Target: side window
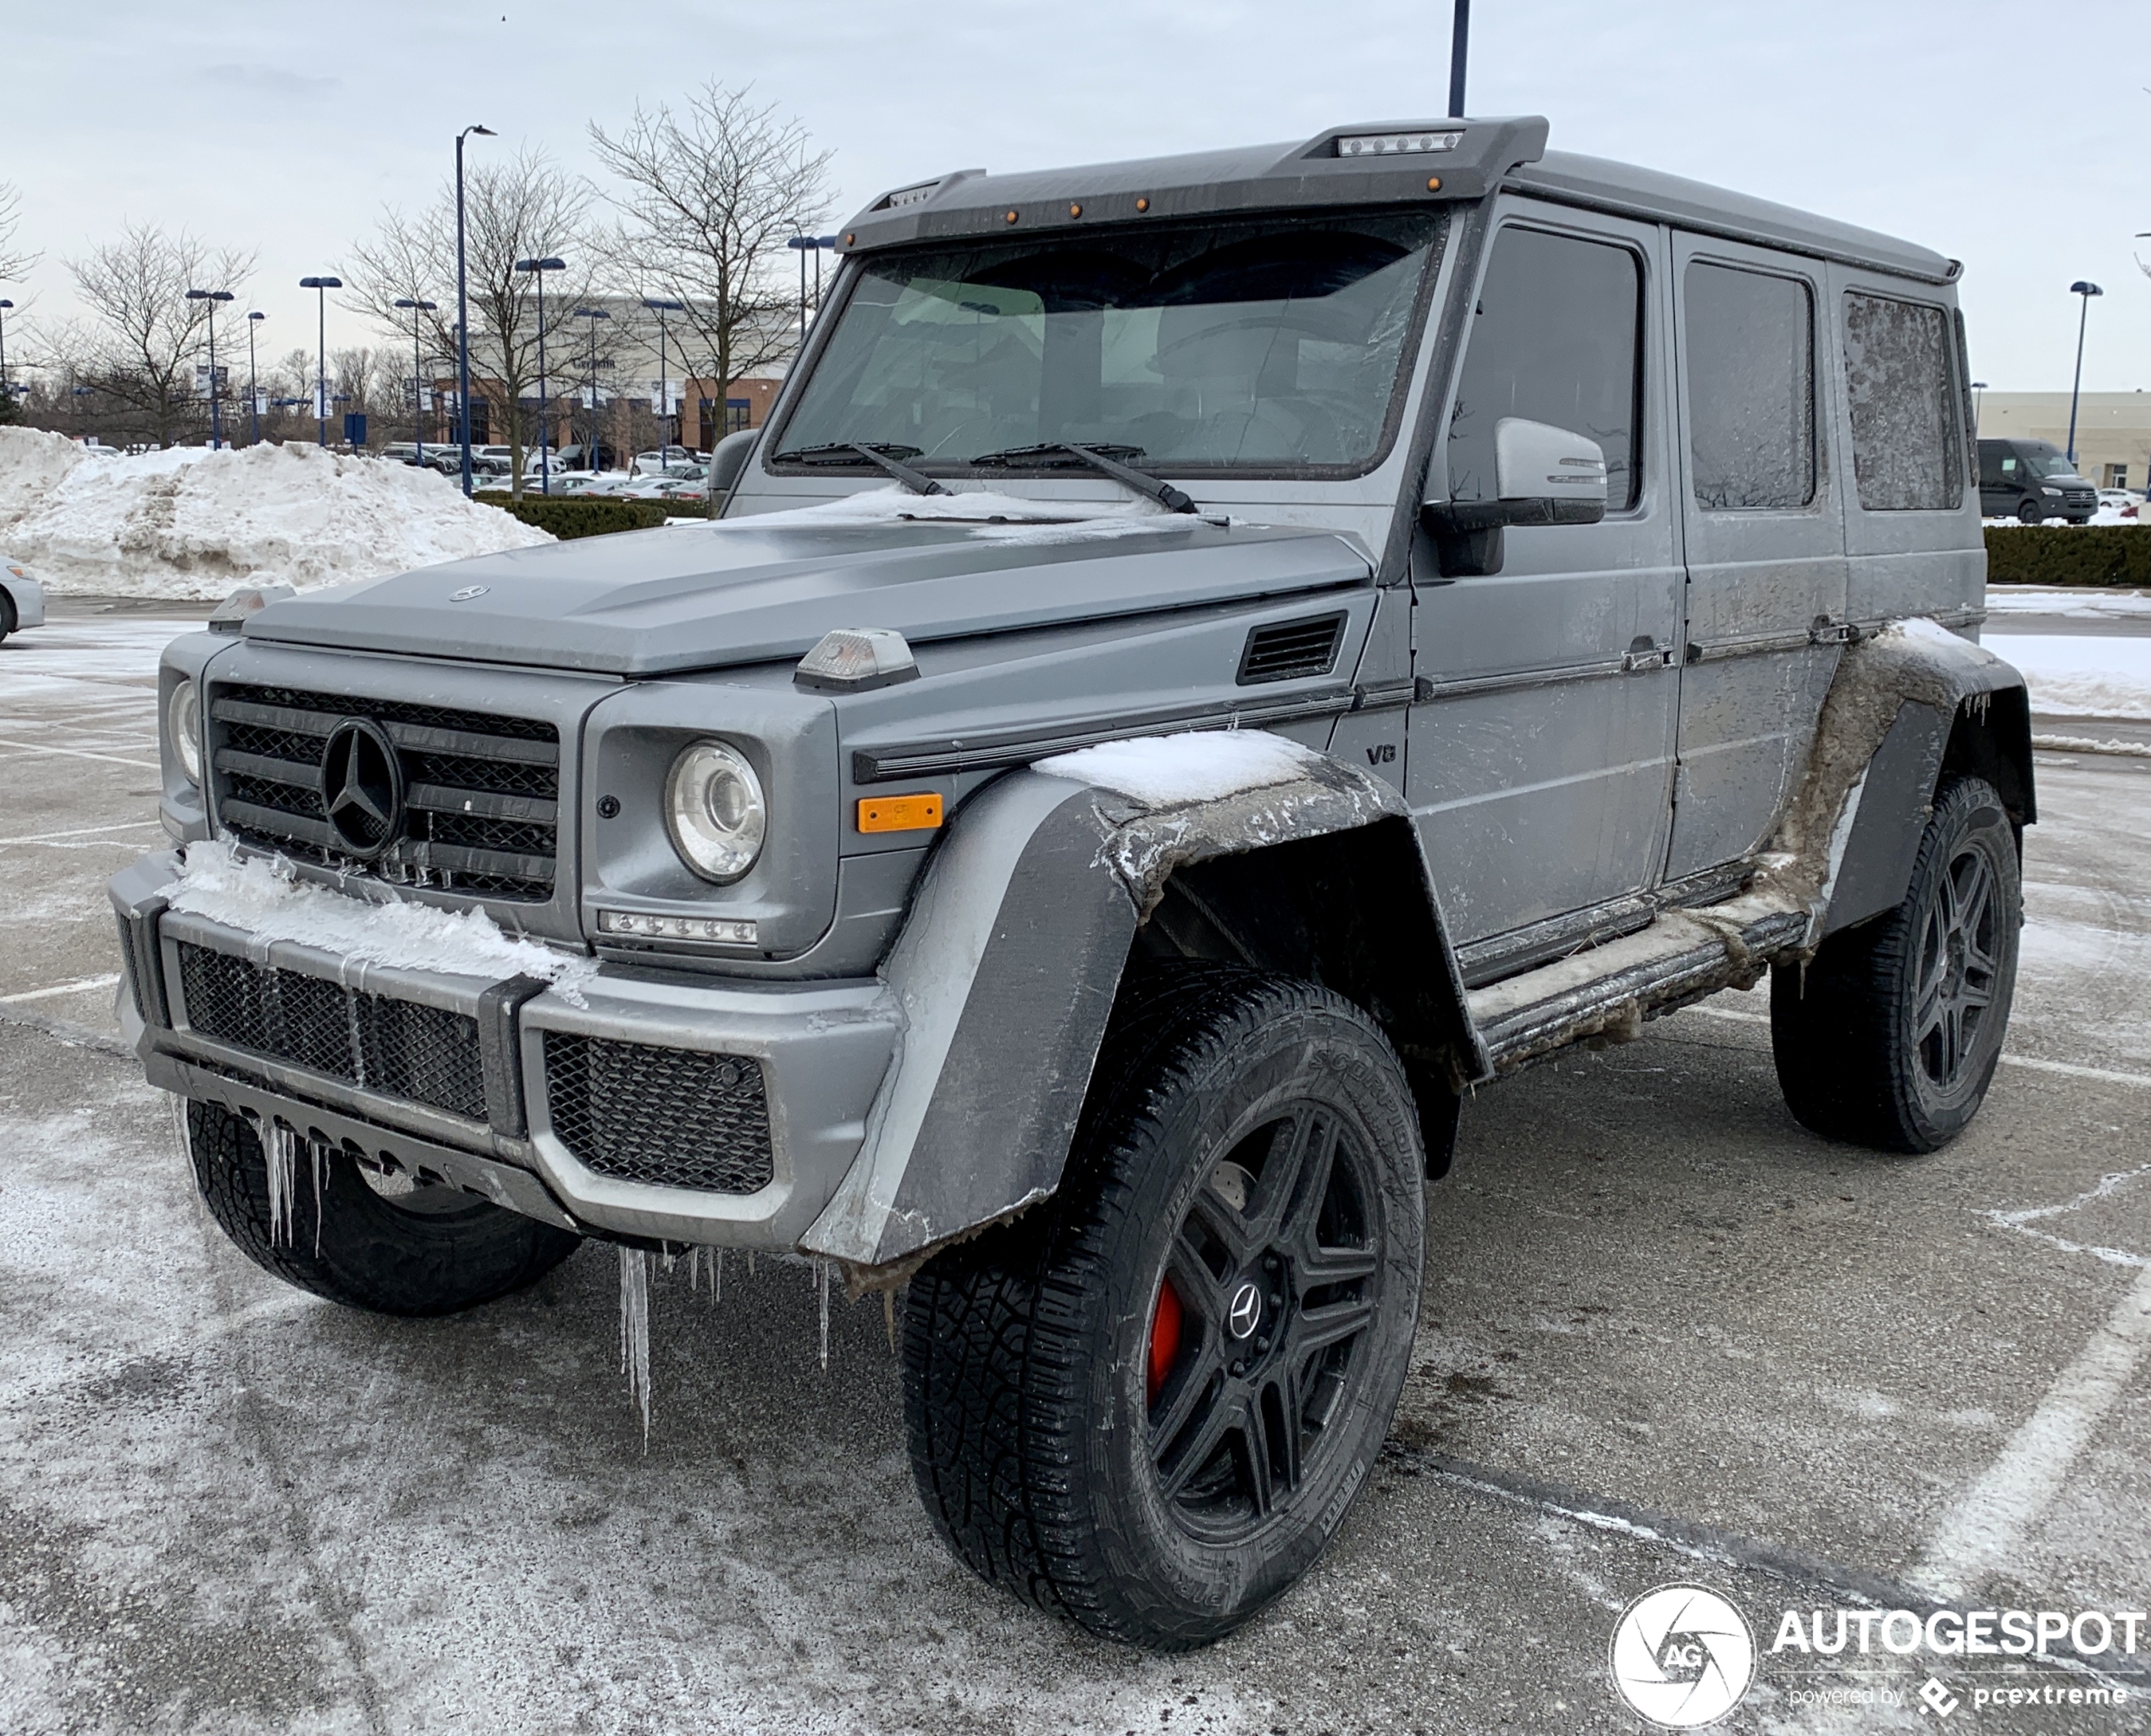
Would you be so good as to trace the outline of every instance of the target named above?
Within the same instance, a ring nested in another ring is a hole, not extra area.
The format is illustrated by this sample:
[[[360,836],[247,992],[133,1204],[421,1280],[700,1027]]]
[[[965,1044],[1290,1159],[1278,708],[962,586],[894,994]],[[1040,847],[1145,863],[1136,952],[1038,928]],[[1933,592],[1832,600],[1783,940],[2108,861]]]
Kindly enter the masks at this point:
[[[1845,366],[1859,504],[1867,511],[1940,510],[1957,507],[1962,500],[1962,436],[1950,379],[1950,336],[1946,311],[1938,307],[1851,290],[1844,296]]]
[[[1641,261],[1627,247],[1508,226],[1497,235],[1468,338],[1463,376],[1449,433],[1448,467],[1452,495],[1461,500],[1495,496],[1494,432],[1501,417],[1517,417],[1555,425],[1597,440],[1608,462],[1608,510],[1633,507],[1641,491],[1637,455],[1641,395]]]
[[[1695,497],[1700,506],[1711,510],[1794,509],[1813,501],[1817,484],[1812,292],[1802,280],[1699,261],[1687,268],[1684,289],[1690,458]]]

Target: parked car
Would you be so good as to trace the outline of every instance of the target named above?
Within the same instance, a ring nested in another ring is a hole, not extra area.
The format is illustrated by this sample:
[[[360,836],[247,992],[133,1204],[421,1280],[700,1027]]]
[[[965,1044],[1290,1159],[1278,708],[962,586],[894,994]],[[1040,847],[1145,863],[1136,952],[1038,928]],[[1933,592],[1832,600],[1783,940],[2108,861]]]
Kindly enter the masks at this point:
[[[19,629],[42,626],[45,621],[46,601],[43,586],[21,561],[0,553],[0,642]]]
[[[668,445],[660,449],[653,449],[635,454],[632,467],[639,475],[655,475],[673,473],[683,465],[695,465],[699,456],[682,445]]]
[[[2025,523],[2035,525],[2052,517],[2082,524],[2098,510],[2096,490],[2089,480],[2077,474],[2071,462],[2050,443],[2040,440],[1982,440],[1977,442],[1981,504],[1985,517],[2016,517]]]
[[[2097,504],[2099,510],[2111,511],[2124,518],[2136,518],[2143,498],[2125,489],[2103,488],[2097,490]]]
[[[611,473],[622,469],[618,452],[608,444],[600,443],[594,450],[594,464],[591,461],[591,452],[583,444],[572,443],[560,448],[554,457],[555,467],[573,470],[594,469],[600,472]]]
[[[234,633],[183,636],[163,654],[163,849],[111,882],[128,964],[119,1016],[152,1084],[181,1097],[200,1191],[232,1241],[280,1280],[355,1308],[439,1315],[528,1285],[590,1236],[617,1241],[630,1346],[654,1250],[791,1252],[900,1302],[905,1433],[917,1490],[942,1540],[988,1581],[1114,1639],[1175,1650],[1232,1632],[1299,1580],[1367,1490],[1412,1359],[1426,1245],[1468,1092],[1767,972],[1776,1075],[1794,1117],[1844,1151],[1934,1152],[1971,1122],[2001,1056],[2018,954],[2021,832],[2036,815],[2024,682],[1975,642],[1985,565],[1951,260],[1855,226],[1546,146],[1542,119],[1335,127],[1297,145],[916,183],[851,220],[829,305],[760,435],[726,441],[711,468],[725,517],[705,530],[587,537],[268,602]],[[274,887],[281,942],[257,937],[246,876]]]

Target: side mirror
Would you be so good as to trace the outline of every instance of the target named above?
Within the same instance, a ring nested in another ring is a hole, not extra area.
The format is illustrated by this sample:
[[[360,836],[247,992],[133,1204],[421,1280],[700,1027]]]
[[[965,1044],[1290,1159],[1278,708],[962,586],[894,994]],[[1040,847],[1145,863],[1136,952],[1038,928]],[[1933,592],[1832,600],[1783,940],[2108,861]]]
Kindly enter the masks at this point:
[[[1607,471],[1602,449],[1590,438],[1551,425],[1513,417],[1499,418],[1495,429],[1496,500],[1427,502],[1422,508],[1422,522],[1435,538],[1442,577],[1481,576],[1500,572],[1504,561],[1502,531],[1505,527],[1589,524],[1603,519],[1607,500]]]
[[[760,430],[743,429],[722,438],[712,450],[708,478],[708,496],[714,501],[730,492],[744,469],[760,438]]]

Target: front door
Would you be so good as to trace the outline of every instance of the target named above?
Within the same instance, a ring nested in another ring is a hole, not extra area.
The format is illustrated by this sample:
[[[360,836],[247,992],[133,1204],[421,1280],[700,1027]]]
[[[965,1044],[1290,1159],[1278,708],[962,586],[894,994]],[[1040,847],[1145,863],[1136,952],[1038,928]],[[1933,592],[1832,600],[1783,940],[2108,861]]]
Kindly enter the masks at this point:
[[[1822,267],[1789,256],[1677,232],[1672,236],[1680,404],[1680,500],[1687,563],[1685,652],[1679,675],[1678,766],[1667,879],[1677,881],[1741,860],[1764,842],[1805,766],[1816,717],[1839,660],[1848,583],[1838,471],[1827,436],[1831,371],[1818,366],[1818,312],[1828,305]]]
[[[1508,528],[1501,572],[1445,581],[1434,571],[1427,539],[1414,551],[1414,670],[1420,697],[1408,717],[1407,788],[1453,936],[1467,945],[1605,904],[1654,883],[1663,855],[1678,672],[1671,665],[1678,634],[1678,498],[1670,467],[1662,233],[1653,226],[1502,197],[1429,489],[1458,500],[1493,497],[1494,424],[1510,415],[1556,425],[1597,440],[1609,462],[1609,510],[1597,525]]]

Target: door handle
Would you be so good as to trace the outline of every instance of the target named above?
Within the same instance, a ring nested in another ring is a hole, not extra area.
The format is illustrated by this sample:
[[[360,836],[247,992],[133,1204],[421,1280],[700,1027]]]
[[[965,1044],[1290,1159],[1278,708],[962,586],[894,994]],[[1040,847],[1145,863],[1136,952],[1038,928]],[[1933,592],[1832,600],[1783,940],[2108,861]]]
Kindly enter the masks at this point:
[[[1655,640],[1648,635],[1637,635],[1623,660],[1623,668],[1625,672],[1645,672],[1670,666],[1674,659],[1674,647],[1671,643]]]

